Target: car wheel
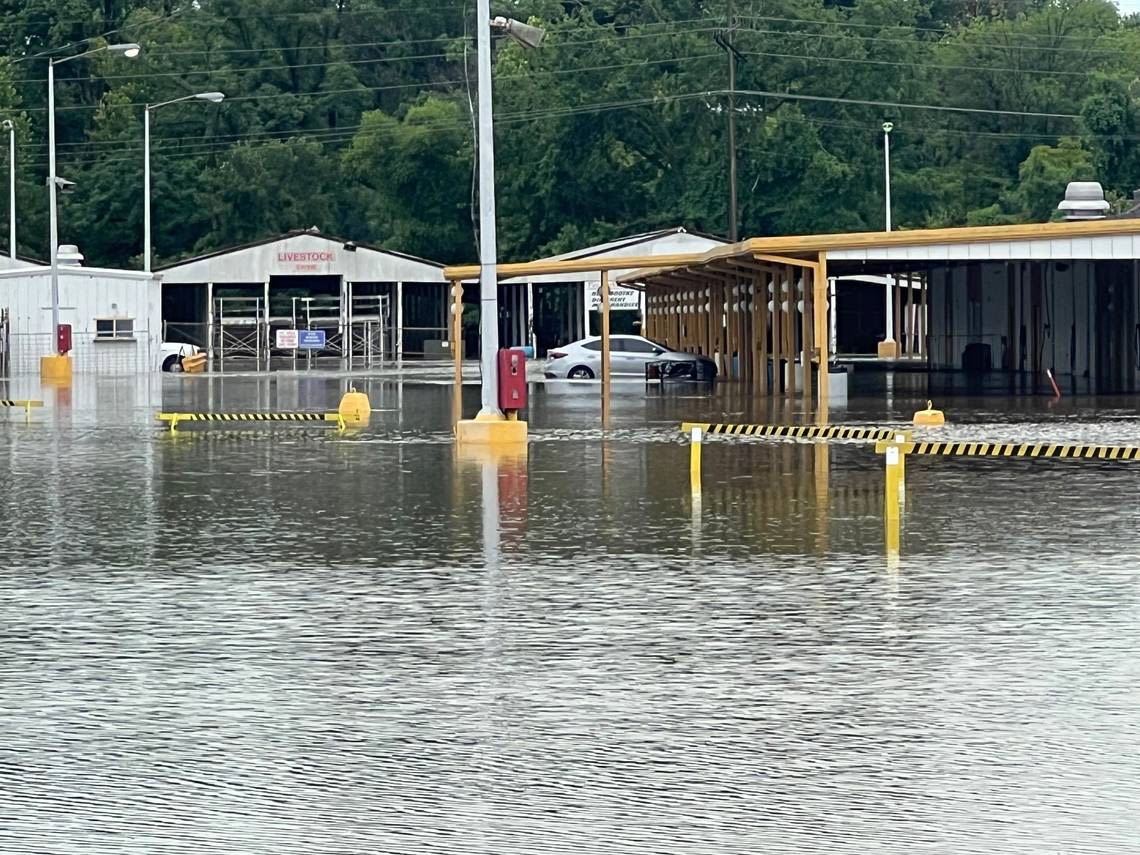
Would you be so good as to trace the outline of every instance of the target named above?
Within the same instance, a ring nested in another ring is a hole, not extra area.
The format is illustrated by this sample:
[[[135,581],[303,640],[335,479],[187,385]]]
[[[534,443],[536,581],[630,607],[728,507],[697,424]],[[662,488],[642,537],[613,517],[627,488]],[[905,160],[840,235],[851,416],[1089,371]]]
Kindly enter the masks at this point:
[[[593,379],[595,375],[593,371],[588,367],[579,365],[569,370],[567,375],[568,379],[574,380]]]
[[[180,373],[182,370],[182,366],[180,358],[176,355],[172,355],[163,362],[162,371],[170,373]]]

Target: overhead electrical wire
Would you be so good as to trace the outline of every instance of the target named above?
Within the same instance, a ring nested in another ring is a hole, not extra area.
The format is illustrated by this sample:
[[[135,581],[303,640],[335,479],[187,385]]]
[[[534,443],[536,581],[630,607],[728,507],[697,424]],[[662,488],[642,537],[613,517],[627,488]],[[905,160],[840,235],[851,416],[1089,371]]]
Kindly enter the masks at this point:
[[[724,95],[723,91],[714,90],[681,93],[638,99],[565,106],[503,114],[495,117],[496,126],[583,114],[659,105],[675,102]],[[863,105],[960,112],[1074,119],[1078,117],[1069,114],[1029,113],[1022,111],[995,111],[979,108],[946,108],[939,105],[924,105],[804,95],[796,93],[764,92],[753,90],[737,90],[737,95],[759,95],[784,99],[835,102]],[[359,125],[341,129],[320,129],[308,132],[281,131],[268,133],[281,135],[279,139],[262,140],[262,144],[276,142],[309,141],[324,145],[350,142],[359,136],[398,132],[404,129],[395,127],[365,131]],[[203,143],[190,145],[168,144],[152,151],[164,158],[202,157],[217,153],[225,154],[243,139],[219,141],[207,137]],[[932,134],[947,134],[1016,139],[1055,139],[1057,134],[1011,133],[919,127],[912,131],[917,136]],[[806,115],[801,117],[807,123],[865,130],[869,133],[881,133],[878,123],[865,126]],[[467,126],[467,120],[443,123],[426,123],[414,125],[419,130],[454,130]],[[141,147],[127,147],[125,151],[133,152],[134,156],[100,158],[101,163],[132,161],[141,157]],[[43,164],[42,160],[24,160],[25,164]],[[123,154],[124,148],[120,142],[117,154]]]

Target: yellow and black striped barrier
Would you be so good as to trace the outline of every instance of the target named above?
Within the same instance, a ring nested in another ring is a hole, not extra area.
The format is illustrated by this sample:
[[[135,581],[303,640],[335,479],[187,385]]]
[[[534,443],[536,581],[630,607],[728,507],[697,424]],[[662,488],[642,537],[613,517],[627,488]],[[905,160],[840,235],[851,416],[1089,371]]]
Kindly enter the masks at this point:
[[[265,412],[241,413],[167,413],[161,412],[157,414],[158,421],[169,422],[171,433],[176,432],[178,424],[185,422],[227,423],[225,424],[258,422],[295,423],[331,422],[336,424],[339,430],[345,430],[345,419],[338,413],[292,412],[269,413]]]
[[[1140,460],[1140,446],[1119,446],[1088,444],[1056,443],[999,443],[971,441],[956,442],[877,442],[876,453],[885,453],[889,447],[896,447],[902,455],[952,456],[1006,458],[1075,459],[1121,461]]]
[[[812,426],[744,424],[700,423],[685,422],[681,427],[682,432],[691,434],[693,429],[700,429],[702,433],[744,437],[805,440],[838,439],[872,441],[883,441],[893,439],[899,431],[893,429],[885,428],[850,426]]]
[[[24,409],[26,417],[30,417],[31,409],[43,407],[43,400],[24,400],[0,399],[0,407],[7,408],[17,408]]]

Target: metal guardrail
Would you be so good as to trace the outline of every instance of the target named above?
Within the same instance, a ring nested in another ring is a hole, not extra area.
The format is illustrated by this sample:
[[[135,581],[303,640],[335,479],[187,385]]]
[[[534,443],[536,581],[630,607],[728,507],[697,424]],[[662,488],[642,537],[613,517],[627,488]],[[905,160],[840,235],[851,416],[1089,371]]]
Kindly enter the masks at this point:
[[[43,400],[26,400],[0,399],[0,407],[5,408],[20,408],[25,410],[25,416],[30,418],[31,409],[43,407]]]
[[[903,455],[954,456],[1004,458],[1081,459],[1120,461],[1140,460],[1140,446],[1119,446],[1088,444],[1056,443],[1001,443],[979,442],[884,442],[876,443],[876,453],[886,453],[888,449],[894,447]]]
[[[180,422],[205,422],[212,426],[216,423],[225,423],[227,427],[234,423],[255,423],[268,422],[289,424],[335,423],[339,431],[345,430],[345,420],[338,412],[330,413],[299,412],[257,413],[171,413],[161,412],[156,415],[159,421],[168,422],[172,433],[176,432]]]
[[[849,440],[882,441],[893,439],[899,431],[895,429],[851,426],[805,426],[749,424],[705,423],[686,422],[681,425],[682,432],[691,434],[694,428],[700,429],[702,433],[746,437],[778,439],[842,439]]]

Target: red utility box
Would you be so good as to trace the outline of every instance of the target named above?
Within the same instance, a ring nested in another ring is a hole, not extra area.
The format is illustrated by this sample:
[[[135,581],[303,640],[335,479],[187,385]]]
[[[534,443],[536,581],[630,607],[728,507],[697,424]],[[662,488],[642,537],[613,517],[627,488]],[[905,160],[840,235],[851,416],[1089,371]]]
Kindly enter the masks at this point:
[[[527,382],[525,360],[525,352],[520,348],[498,350],[499,408],[505,412],[521,410],[527,406]]]
[[[60,355],[69,353],[72,348],[72,328],[70,324],[59,324],[57,327],[57,351]]]

